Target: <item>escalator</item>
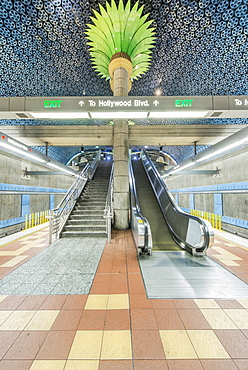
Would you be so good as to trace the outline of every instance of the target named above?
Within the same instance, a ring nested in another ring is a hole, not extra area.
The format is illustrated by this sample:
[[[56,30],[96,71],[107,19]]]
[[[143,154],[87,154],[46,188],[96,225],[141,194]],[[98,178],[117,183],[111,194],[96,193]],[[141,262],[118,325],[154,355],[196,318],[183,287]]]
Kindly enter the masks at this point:
[[[175,251],[184,250],[189,252],[194,256],[201,256],[206,254],[207,248],[213,244],[214,237],[213,230],[209,222],[186,213],[178,206],[156,169],[154,165],[146,152],[142,150],[139,160],[132,160],[130,164],[130,180],[131,202],[131,226],[135,242],[138,250],[138,254],[151,254],[151,250],[164,251]]]
[[[153,246],[153,250],[175,251],[180,249],[173,239],[171,235],[160,208],[155,195],[152,188],[147,176],[144,168],[140,160],[132,160],[132,166],[136,184],[137,194],[139,201],[140,209],[142,215],[146,217],[150,225],[152,237]]]

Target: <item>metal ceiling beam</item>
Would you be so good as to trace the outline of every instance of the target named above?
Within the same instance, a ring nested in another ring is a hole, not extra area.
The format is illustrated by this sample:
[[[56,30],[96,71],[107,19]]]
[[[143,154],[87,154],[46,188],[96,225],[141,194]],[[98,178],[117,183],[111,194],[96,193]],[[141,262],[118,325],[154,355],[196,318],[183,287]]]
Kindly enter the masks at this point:
[[[247,126],[245,125],[236,124],[234,125],[196,125],[139,125],[129,126],[129,140],[131,146],[136,145],[193,145],[196,140],[198,145],[212,145],[226,138]],[[113,126],[109,125],[96,126],[80,125],[52,126],[1,126],[1,131],[7,135],[11,136],[29,146],[46,146],[46,142],[53,146],[111,145],[113,144]]]

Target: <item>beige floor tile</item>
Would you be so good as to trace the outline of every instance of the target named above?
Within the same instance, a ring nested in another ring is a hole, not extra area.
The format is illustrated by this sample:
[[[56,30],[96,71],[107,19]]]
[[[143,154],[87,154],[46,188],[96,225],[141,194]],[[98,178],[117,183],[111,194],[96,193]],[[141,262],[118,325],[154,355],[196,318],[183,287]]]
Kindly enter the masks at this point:
[[[99,310],[101,309],[106,310],[108,301],[108,294],[102,295],[98,294],[100,295],[90,295],[88,296],[86,304],[84,309],[91,309],[89,310],[95,309]]]
[[[2,302],[6,297],[7,299],[8,295],[0,295],[0,302]]]
[[[213,254],[212,256],[214,257],[224,264],[224,265],[229,266],[241,266],[238,263],[226,257],[221,255],[217,255]]]
[[[34,310],[30,310],[28,311],[14,311],[4,322],[0,327],[0,330],[23,330],[35,314],[37,312]]]
[[[244,308],[248,308],[248,299],[239,299],[237,300]]]
[[[132,358],[131,335],[129,330],[115,330],[111,331],[104,331],[103,336],[103,341],[101,355],[101,359],[107,360],[108,359],[132,359]]]
[[[36,313],[28,324],[25,328],[25,330],[50,330],[54,322],[60,311],[58,310],[40,310],[42,311],[37,311]]]
[[[229,243],[225,243],[226,246],[233,247],[237,247],[237,244]]]
[[[194,299],[194,301],[199,308],[220,308],[220,307],[214,299]]]
[[[129,309],[129,298],[128,294],[110,294],[109,297],[108,302],[107,309]]]
[[[248,329],[248,314],[247,310],[243,309],[224,309],[224,310],[226,313],[237,326],[240,329]]]
[[[194,347],[198,356],[200,359],[209,358],[213,359],[230,358],[228,354],[215,334],[212,330],[187,330],[187,332]]]
[[[17,256],[8,261],[1,265],[1,267],[12,267],[19,263],[28,257],[27,255],[22,255],[24,256]]]
[[[32,246],[30,245],[26,246],[24,246],[20,248],[17,250],[16,251],[17,255],[19,255],[23,253],[32,248]]]
[[[102,344],[103,335],[103,331],[100,331],[97,330],[93,331],[77,331],[74,339],[68,359],[97,359],[97,361],[100,357],[100,353]]]
[[[2,325],[2,323],[14,312],[12,311],[0,311],[0,325]]]
[[[184,330],[161,330],[159,331],[164,350],[167,359],[196,359],[197,355],[188,336],[186,331]]]
[[[219,309],[201,309],[201,311],[204,316],[210,325],[212,329],[237,329],[237,327],[234,323],[224,311],[225,310]]]
[[[99,366],[99,361],[97,360],[68,360],[67,362],[64,370],[98,370]]]
[[[18,255],[17,251],[11,251],[5,250],[7,251],[0,251],[0,256],[17,256]]]
[[[30,369],[31,370],[63,370],[66,362],[66,360],[35,360],[32,365]]]
[[[219,247],[213,247],[211,248],[219,253],[221,253],[221,255],[228,257],[233,260],[241,260],[243,259],[239,257],[232,253],[228,251],[223,248]]]

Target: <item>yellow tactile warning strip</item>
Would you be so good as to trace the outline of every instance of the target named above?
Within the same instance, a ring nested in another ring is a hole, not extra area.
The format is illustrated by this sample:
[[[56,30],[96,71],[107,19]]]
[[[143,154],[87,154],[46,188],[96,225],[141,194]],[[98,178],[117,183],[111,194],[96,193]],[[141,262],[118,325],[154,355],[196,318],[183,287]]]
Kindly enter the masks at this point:
[[[248,369],[248,298],[236,300],[216,299],[147,299],[145,290],[137,259],[136,252],[130,231],[114,231],[111,243],[106,245],[89,295],[60,295],[14,296],[0,295],[0,370],[107,370],[111,369],[126,370],[179,370],[211,370],[241,370]],[[47,231],[43,230],[1,248],[0,259],[0,275],[5,276],[26,260],[21,261],[16,265],[2,266],[18,257],[30,258],[47,245]],[[225,267],[246,281],[248,272],[248,251],[232,243],[228,243],[217,237],[216,244],[209,254]],[[238,263],[229,267],[227,261]]]

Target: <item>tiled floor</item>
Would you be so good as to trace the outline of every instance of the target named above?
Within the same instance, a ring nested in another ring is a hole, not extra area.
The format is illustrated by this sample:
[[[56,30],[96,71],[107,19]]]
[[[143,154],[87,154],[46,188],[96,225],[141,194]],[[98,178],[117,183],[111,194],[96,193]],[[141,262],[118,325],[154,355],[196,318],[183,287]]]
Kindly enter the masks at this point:
[[[63,294],[59,295],[0,295],[0,370],[94,370],[147,370],[158,370],[162,369],[173,370],[229,370],[248,370],[248,298],[236,300],[226,299],[147,299],[132,237],[130,231],[115,231],[110,244],[106,244],[90,293],[86,295]],[[0,250],[0,272],[1,278],[7,275],[47,246],[48,230],[44,229],[4,246]],[[217,236],[215,246],[209,252],[209,256],[248,283],[248,249]]]

